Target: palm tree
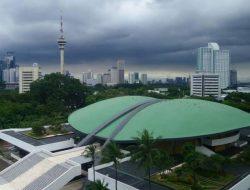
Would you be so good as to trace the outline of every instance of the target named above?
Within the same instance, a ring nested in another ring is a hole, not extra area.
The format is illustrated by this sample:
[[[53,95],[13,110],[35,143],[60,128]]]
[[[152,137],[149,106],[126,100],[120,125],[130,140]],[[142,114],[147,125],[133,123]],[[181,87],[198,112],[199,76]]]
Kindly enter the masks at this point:
[[[102,154],[102,162],[112,162],[114,163],[115,171],[115,186],[116,190],[117,190],[117,181],[118,177],[117,170],[119,163],[119,158],[120,160],[123,156],[123,153],[121,151],[119,147],[116,143],[112,142],[111,142],[103,149]]]
[[[108,187],[108,184],[106,183],[103,182],[105,181],[98,180],[94,182],[92,182],[88,185],[87,185],[85,189],[88,190],[110,190],[106,187]]]
[[[146,129],[141,132],[143,133],[139,133],[139,136],[134,138],[136,141],[136,143],[137,145],[131,147],[131,160],[139,164],[139,166],[144,168],[146,173],[148,174],[149,185],[149,189],[151,189],[151,169],[154,164],[154,157],[157,153],[159,150],[156,148],[154,146],[156,142],[156,141],[154,138],[152,133],[149,133]]]
[[[93,144],[89,145],[88,145],[83,153],[84,156],[89,157],[92,159],[92,165],[93,171],[94,183],[95,181],[95,168],[96,152],[96,146]]]
[[[165,150],[160,150],[160,152],[159,150],[155,156],[154,163],[154,165],[161,171],[160,173],[160,177],[163,178],[165,173],[164,174],[164,170],[168,169],[172,166],[173,162],[173,160]]]

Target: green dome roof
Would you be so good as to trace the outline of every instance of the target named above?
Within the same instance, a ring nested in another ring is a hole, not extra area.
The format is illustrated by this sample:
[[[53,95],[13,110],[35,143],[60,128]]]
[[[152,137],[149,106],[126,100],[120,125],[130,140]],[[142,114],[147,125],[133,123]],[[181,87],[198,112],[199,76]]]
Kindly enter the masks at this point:
[[[250,126],[250,114],[232,107],[218,103],[208,101],[193,99],[186,99],[164,100],[156,102],[157,99],[140,96],[125,96],[105,100],[93,104],[78,110],[74,112],[70,115],[68,120],[72,127],[86,134],[90,133],[99,126],[106,122],[106,127],[95,135],[98,137],[108,138],[117,126],[127,119],[121,131],[115,136],[114,140],[119,141],[130,141],[139,134],[144,128],[153,133],[154,136],[163,139],[173,139],[202,136],[227,132]],[[130,111],[129,109],[150,101],[154,101],[153,103],[141,108],[141,109],[134,113],[132,108]],[[127,112],[116,118],[111,122],[107,122],[112,118],[118,114],[124,112],[125,109]],[[129,118],[126,117],[130,114]]]

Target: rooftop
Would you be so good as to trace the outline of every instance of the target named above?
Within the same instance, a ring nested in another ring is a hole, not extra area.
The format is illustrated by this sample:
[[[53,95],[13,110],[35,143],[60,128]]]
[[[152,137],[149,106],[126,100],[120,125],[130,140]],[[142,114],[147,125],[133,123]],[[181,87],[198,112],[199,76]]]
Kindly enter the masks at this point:
[[[124,96],[101,101],[78,110],[71,114],[68,120],[71,125],[72,126],[83,133],[88,134],[98,127],[104,125],[106,122],[106,126],[95,135],[98,137],[105,138],[109,138],[110,136],[117,127],[123,125],[120,131],[113,139],[117,141],[130,141],[139,134],[144,128],[153,133],[154,137],[159,137],[162,139],[174,139],[212,135],[237,130],[250,126],[250,114],[235,108],[222,104],[208,101],[193,99],[158,100],[153,98],[140,96]],[[146,104],[147,102],[151,102],[151,104]],[[143,107],[137,106],[139,105],[144,105]],[[116,116],[120,113],[121,113],[119,117]],[[123,110],[130,110],[126,112]]]

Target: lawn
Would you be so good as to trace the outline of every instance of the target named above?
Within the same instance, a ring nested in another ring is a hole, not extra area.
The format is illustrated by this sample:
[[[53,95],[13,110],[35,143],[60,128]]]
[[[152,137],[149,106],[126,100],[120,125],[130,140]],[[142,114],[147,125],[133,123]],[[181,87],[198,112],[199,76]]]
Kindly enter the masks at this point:
[[[152,180],[156,183],[178,190],[190,190],[191,188],[192,178],[190,174],[186,173],[185,172],[185,176],[177,177],[175,173],[172,174],[168,176],[166,176],[162,179],[159,174],[154,175],[152,176]],[[213,177],[206,177],[199,174],[197,177],[198,180],[200,185],[201,185],[202,189],[207,190],[218,190],[220,189],[235,179],[235,176],[231,174],[217,175]]]
[[[57,130],[53,130],[53,128],[47,128],[45,133],[42,135],[37,135],[32,132],[32,131],[33,130],[24,132],[24,134],[33,138],[38,139],[46,138],[54,136],[65,135],[65,134],[69,134],[73,133],[63,129]]]

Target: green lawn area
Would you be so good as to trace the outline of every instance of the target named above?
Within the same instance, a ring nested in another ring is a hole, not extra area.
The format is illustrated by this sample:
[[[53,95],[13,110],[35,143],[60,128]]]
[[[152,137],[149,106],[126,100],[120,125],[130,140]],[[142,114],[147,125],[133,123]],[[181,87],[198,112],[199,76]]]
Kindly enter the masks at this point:
[[[63,130],[58,130],[46,129],[46,133],[42,135],[39,135],[39,136],[33,133],[31,129],[31,131],[24,132],[24,134],[31,137],[36,139],[40,139],[52,136],[60,135],[65,134],[63,135],[68,134],[72,133],[65,130],[61,129]]]
[[[230,174],[226,174],[224,175],[217,175],[213,177],[206,177],[201,175],[197,175],[198,180],[200,185],[201,185],[202,189],[207,190],[218,190],[220,189],[235,179],[235,176],[234,176]],[[164,179],[161,179],[159,174],[155,174],[157,175],[152,176],[152,180],[156,183],[158,183],[162,185],[170,187],[177,190],[190,190],[191,188],[191,183],[192,179],[191,176],[186,176],[185,180],[182,181],[172,176],[171,177],[169,176],[164,177]]]

